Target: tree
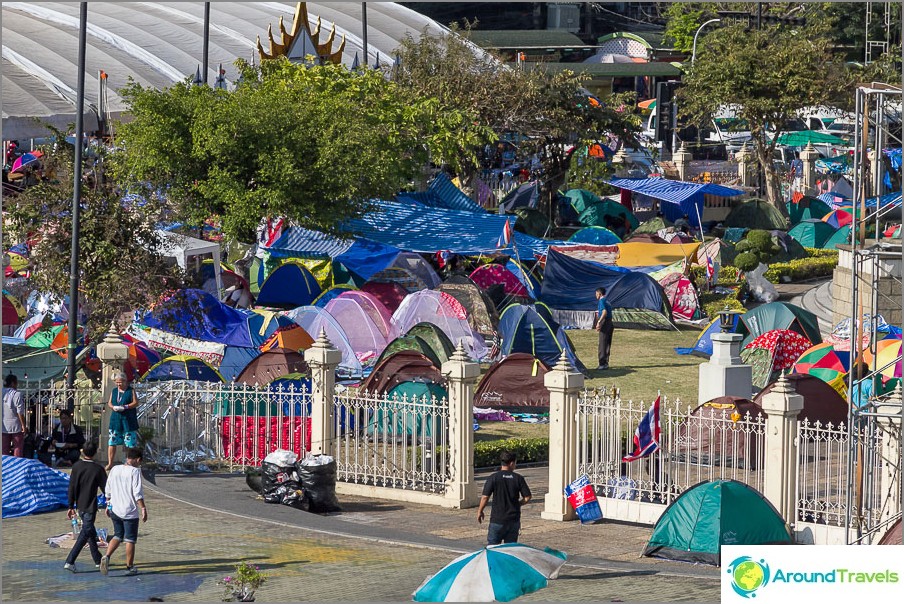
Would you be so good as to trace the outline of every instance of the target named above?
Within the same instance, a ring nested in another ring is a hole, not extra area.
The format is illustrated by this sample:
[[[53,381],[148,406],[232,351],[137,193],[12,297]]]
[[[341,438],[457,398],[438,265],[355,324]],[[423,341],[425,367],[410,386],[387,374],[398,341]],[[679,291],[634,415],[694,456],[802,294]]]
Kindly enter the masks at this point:
[[[632,104],[621,97],[614,97],[602,103],[590,98],[582,85],[588,78],[569,71],[554,73],[546,71],[542,64],[522,69],[508,67],[491,54],[480,51],[468,40],[470,24],[462,32],[453,26],[453,34],[441,37],[422,35],[417,39],[408,38],[399,46],[400,64],[395,73],[395,81],[412,95],[435,97],[443,110],[458,111],[473,109],[479,124],[495,133],[498,138],[505,135],[516,141],[522,158],[538,155],[544,177],[543,198],[552,218],[554,194],[564,183],[568,172],[571,147],[616,137],[621,142],[634,146],[641,119],[623,107]],[[467,149],[467,156],[457,162],[462,168],[459,172],[467,182],[479,166],[470,160],[474,153]]]
[[[705,44],[698,43],[696,62],[690,66],[678,93],[680,113],[695,123],[706,123],[719,107],[734,106],[741,121],[745,122],[752,135],[755,156],[766,177],[766,199],[784,213],[785,208],[781,198],[779,181],[772,162],[774,148],[787,120],[794,118],[804,108],[822,105],[835,105],[846,96],[850,96],[851,73],[845,69],[841,58],[833,52],[833,41],[828,34],[831,26],[827,20],[814,20],[803,26],[764,25],[761,30],[746,30],[744,24],[732,24],[712,31],[705,36]]]
[[[176,287],[180,282],[178,269],[169,267],[157,251],[160,241],[154,226],[160,218],[159,205],[153,197],[134,203],[124,202],[119,191],[103,173],[106,155],[102,147],[93,147],[83,160],[84,178],[80,208],[79,248],[80,288],[80,307],[88,311],[86,335],[94,341],[99,340],[112,321],[118,322],[124,314],[151,304],[168,288]],[[39,291],[52,293],[59,301],[68,296],[70,284],[70,250],[72,238],[73,147],[65,143],[44,147],[45,155],[42,159],[47,179],[4,201],[4,211],[12,228],[3,234],[5,238],[29,243],[32,272],[30,282]],[[65,140],[62,132],[56,132],[57,141]]]
[[[369,199],[388,197],[402,189],[429,157],[455,163],[483,140],[469,112],[444,110],[434,98],[409,96],[377,70],[350,71],[342,65],[302,65],[282,58],[264,61],[257,68],[238,60],[241,78],[233,92],[181,83],[160,91],[131,82],[121,93],[134,120],[120,126],[118,141],[122,148],[115,171],[128,184],[148,183],[165,189],[176,217],[195,225],[214,214],[220,216],[226,236],[251,242],[263,216],[282,216],[301,226],[337,235],[344,221],[370,210]]]

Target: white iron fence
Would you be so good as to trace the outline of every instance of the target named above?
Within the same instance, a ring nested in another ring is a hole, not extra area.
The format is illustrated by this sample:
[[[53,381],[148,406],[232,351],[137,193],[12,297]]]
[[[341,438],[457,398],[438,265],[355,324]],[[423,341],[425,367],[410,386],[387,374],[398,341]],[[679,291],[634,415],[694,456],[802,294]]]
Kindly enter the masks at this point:
[[[449,424],[449,404],[445,398],[427,397],[391,397],[387,395],[347,390],[335,397],[335,437],[333,452],[338,468],[338,481],[398,489],[443,493],[450,480],[448,428]]]
[[[83,430],[86,440],[96,438],[100,428],[102,408],[100,389],[80,385],[68,390],[64,382],[54,382],[44,383],[26,382],[18,389],[22,393],[26,408],[26,422],[28,426],[28,432],[49,440],[59,421],[59,410],[67,408],[70,398],[72,399],[73,415],[73,422]]]

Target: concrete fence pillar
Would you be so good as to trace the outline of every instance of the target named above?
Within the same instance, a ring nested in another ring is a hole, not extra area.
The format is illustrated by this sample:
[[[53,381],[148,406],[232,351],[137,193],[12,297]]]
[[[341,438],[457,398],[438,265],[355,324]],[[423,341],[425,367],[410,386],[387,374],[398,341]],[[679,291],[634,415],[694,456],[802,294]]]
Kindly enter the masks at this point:
[[[630,156],[625,151],[623,147],[614,155],[611,161],[614,168],[616,177],[625,177],[627,174],[628,166],[632,161]]]
[[[885,521],[890,519],[902,510],[901,492],[901,464],[902,460],[901,441],[901,414],[902,392],[899,384],[891,397],[877,405],[876,409],[882,442],[881,455],[882,468],[881,473],[881,491],[887,499],[882,511],[881,520]]]
[[[789,380],[783,375],[771,391],[762,398],[761,406],[767,416],[765,442],[764,495],[773,505],[789,525],[794,525],[796,520],[796,496],[798,447],[797,440],[797,418],[803,407],[804,398],[798,394]]]
[[[311,415],[311,454],[333,454],[332,448],[335,434],[334,407],[335,371],[342,359],[342,352],[332,346],[323,329],[321,331],[313,345],[304,352],[304,357],[311,371],[312,396]]]
[[[449,436],[451,483],[446,490],[445,496],[453,508],[465,509],[476,506],[478,502],[478,493],[474,477],[474,449],[473,406],[474,386],[480,375],[480,366],[469,358],[460,341],[451,358],[442,364],[442,374],[448,378]]]
[[[713,352],[709,360],[699,366],[698,399],[701,404],[721,396],[738,396],[744,398],[750,398],[752,394],[752,366],[743,363],[740,357],[740,345],[743,339],[740,334],[728,333],[717,333],[712,336]]]
[[[740,179],[740,185],[743,187],[748,187],[753,186],[751,175],[751,163],[754,158],[747,146],[746,141],[736,155],[738,163],[738,172]]]
[[[577,422],[578,394],[584,387],[584,375],[574,370],[563,351],[556,365],[544,376],[544,384],[550,394],[549,441],[549,483],[541,518],[549,520],[562,521],[574,520],[576,515],[564,496],[564,488],[577,478]]]
[[[811,195],[816,192],[815,163],[819,157],[819,153],[812,145],[812,143],[808,143],[806,147],[800,152],[800,158],[802,163],[804,194]]]
[[[688,171],[693,155],[687,151],[686,145],[683,141],[680,147],[673,157],[676,168],[678,172],[679,180],[684,181],[688,181]]]
[[[117,332],[115,325],[111,323],[110,328],[104,339],[97,347],[97,355],[103,365],[102,369],[101,390],[101,401],[103,408],[98,444],[97,460],[106,463],[110,462],[107,458],[109,435],[109,420],[110,416],[107,403],[115,386],[113,379],[114,374],[123,370],[125,363],[128,359],[128,346],[124,344],[121,336]]]

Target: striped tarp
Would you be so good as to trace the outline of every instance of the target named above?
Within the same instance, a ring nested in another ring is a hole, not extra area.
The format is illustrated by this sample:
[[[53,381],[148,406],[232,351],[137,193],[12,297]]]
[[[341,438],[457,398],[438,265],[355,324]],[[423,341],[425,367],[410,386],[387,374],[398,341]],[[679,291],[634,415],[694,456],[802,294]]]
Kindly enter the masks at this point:
[[[712,183],[705,184],[671,180],[658,177],[651,178],[613,178],[606,182],[618,188],[629,190],[667,203],[660,206],[666,218],[673,221],[687,214],[690,224],[698,225],[697,217],[703,214],[704,195],[710,195],[720,197],[729,197],[741,195],[745,192],[739,190]]]
[[[38,460],[2,455],[2,515],[3,519],[24,516],[68,506],[68,493],[69,477],[66,473],[50,468]]]

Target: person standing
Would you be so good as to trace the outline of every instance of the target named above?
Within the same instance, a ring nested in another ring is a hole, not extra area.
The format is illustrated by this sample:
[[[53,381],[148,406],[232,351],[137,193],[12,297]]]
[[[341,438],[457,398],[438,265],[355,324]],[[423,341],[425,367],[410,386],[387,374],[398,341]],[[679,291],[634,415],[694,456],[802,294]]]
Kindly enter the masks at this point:
[[[137,543],[139,519],[143,522],[147,522],[148,514],[144,499],[141,471],[142,451],[137,448],[129,448],[126,452],[126,464],[116,466],[111,470],[106,482],[105,493],[108,502],[107,513],[113,524],[114,536],[110,539],[106,555],[101,557],[100,570],[105,576],[108,572],[110,558],[118,548],[121,542],[125,542],[126,558],[126,574],[135,576],[138,572],[134,565],[135,548]]]
[[[484,486],[477,513],[478,523],[482,523],[484,518],[484,509],[492,496],[493,501],[487,536],[488,545],[496,545],[502,543],[514,543],[518,541],[521,523],[521,508],[531,500],[532,494],[524,478],[514,471],[517,463],[516,455],[509,451],[505,451],[500,455],[501,469],[490,476]]]
[[[107,404],[111,411],[109,426],[108,461],[105,468],[108,472],[112,469],[115,459],[117,445],[122,445],[127,448],[137,447],[138,443],[138,424],[137,413],[138,401],[133,389],[128,384],[126,376],[123,372],[116,372],[113,377],[116,386],[113,390]]]
[[[24,456],[25,433],[26,429],[25,406],[23,395],[17,388],[18,384],[17,375],[10,374],[5,377],[2,401],[2,455]]]
[[[97,534],[95,523],[97,512],[97,492],[104,492],[107,482],[107,475],[102,465],[94,460],[98,447],[97,442],[89,441],[82,450],[82,459],[74,463],[70,478],[68,492],[68,516],[71,521],[78,513],[82,520],[82,527],[63,567],[73,573],[77,572],[76,560],[87,542],[94,563],[99,567],[102,557],[97,544]]]
[[[609,361],[612,337],[614,330],[613,323],[612,308],[605,296],[607,290],[603,287],[599,287],[595,293],[598,303],[598,307],[595,325],[595,329],[599,333],[598,348],[598,360],[599,364],[598,369],[603,370],[609,369]]]

